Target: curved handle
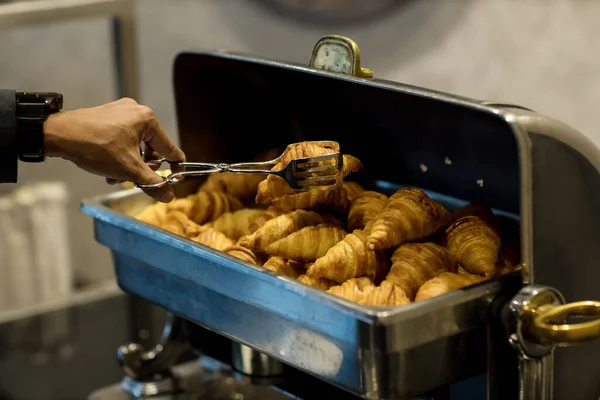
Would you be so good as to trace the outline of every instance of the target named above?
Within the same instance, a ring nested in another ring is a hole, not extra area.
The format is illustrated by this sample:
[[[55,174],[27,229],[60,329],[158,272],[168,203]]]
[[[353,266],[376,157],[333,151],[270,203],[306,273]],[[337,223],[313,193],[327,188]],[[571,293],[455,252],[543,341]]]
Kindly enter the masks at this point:
[[[360,65],[360,50],[356,42],[349,38],[337,35],[327,35],[320,39],[316,44],[313,50],[309,63],[309,67],[362,78],[373,78],[373,71]]]
[[[559,346],[567,346],[590,341],[600,339],[600,302],[596,301],[581,301],[568,304],[560,305],[547,305],[539,307],[536,311],[536,315],[529,327],[529,333],[541,343]],[[561,324],[559,323],[569,317],[576,317],[578,316],[584,316],[596,318],[594,320],[585,322],[570,324]]]

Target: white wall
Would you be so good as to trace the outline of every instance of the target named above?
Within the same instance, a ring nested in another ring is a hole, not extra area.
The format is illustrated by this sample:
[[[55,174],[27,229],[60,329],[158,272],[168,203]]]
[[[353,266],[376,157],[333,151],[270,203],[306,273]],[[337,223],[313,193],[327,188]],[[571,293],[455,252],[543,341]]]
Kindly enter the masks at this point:
[[[567,122],[600,143],[600,132],[596,127],[600,122],[600,2],[589,0],[450,0],[412,0],[396,12],[368,25],[332,28],[302,25],[268,12],[252,1],[232,0],[142,0],[139,4],[139,30],[142,92],[141,101],[154,108],[166,129],[176,136],[171,89],[171,62],[176,52],[187,49],[227,48],[295,62],[307,62],[314,43],[324,34],[336,33],[352,37],[361,47],[363,64],[375,71],[376,76],[483,99],[507,101],[524,105]],[[88,106],[111,100],[114,93],[110,68],[107,21],[91,20],[50,27],[35,27],[11,31],[0,31],[0,86],[28,90],[51,90],[64,92],[66,108]],[[109,191],[101,178],[92,177],[61,161],[53,160],[45,165],[23,165],[21,179],[36,179],[60,176],[67,180],[73,193],[71,208],[75,263],[86,276],[112,276],[109,254],[94,242],[90,219],[78,213],[78,202],[81,197]]]

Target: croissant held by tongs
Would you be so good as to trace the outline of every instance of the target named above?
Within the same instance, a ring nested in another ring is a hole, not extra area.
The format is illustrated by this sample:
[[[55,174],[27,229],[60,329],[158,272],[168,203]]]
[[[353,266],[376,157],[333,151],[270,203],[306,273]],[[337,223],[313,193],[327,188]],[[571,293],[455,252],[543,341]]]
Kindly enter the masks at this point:
[[[335,187],[342,183],[343,157],[340,151],[339,143],[332,141],[313,141],[309,142],[302,142],[288,145],[285,151],[278,157],[272,160],[263,162],[252,162],[228,164],[224,163],[178,162],[171,162],[163,158],[152,160],[146,160],[146,163],[160,165],[164,162],[168,162],[172,168],[185,168],[185,171],[174,172],[167,176],[161,183],[143,185],[137,183],[133,185],[141,189],[155,189],[176,183],[188,177],[209,175],[215,173],[271,174],[281,177],[289,184],[290,188],[296,191],[304,191],[321,187]],[[333,153],[314,156],[304,156],[301,150],[307,144],[332,149]]]

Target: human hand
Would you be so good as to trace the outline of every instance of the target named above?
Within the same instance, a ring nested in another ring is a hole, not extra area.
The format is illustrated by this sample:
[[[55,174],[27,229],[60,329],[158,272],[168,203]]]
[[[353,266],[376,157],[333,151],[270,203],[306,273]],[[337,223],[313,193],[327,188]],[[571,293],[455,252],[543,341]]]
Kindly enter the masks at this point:
[[[105,177],[109,184],[129,181],[141,184],[153,184],[162,182],[162,178],[154,172],[159,166],[145,163],[141,154],[140,143],[144,142],[146,146],[145,154],[155,159],[160,155],[170,161],[185,161],[185,154],[171,140],[161,127],[153,111],[129,98],[124,98],[117,101],[94,107],[56,113],[50,116],[44,124],[45,142],[45,151],[47,156],[60,157],[71,161],[85,171]],[[162,188],[143,190],[157,201],[170,202],[174,197],[174,193],[169,184]]]

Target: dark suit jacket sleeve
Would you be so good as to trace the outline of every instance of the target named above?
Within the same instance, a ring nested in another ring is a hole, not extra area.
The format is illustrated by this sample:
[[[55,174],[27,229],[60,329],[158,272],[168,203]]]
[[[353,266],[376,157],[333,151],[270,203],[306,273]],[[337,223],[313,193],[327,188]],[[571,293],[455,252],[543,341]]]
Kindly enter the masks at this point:
[[[0,89],[0,183],[13,183],[17,182],[18,161],[18,152],[16,136],[17,135],[16,118],[16,104],[15,91]]]

